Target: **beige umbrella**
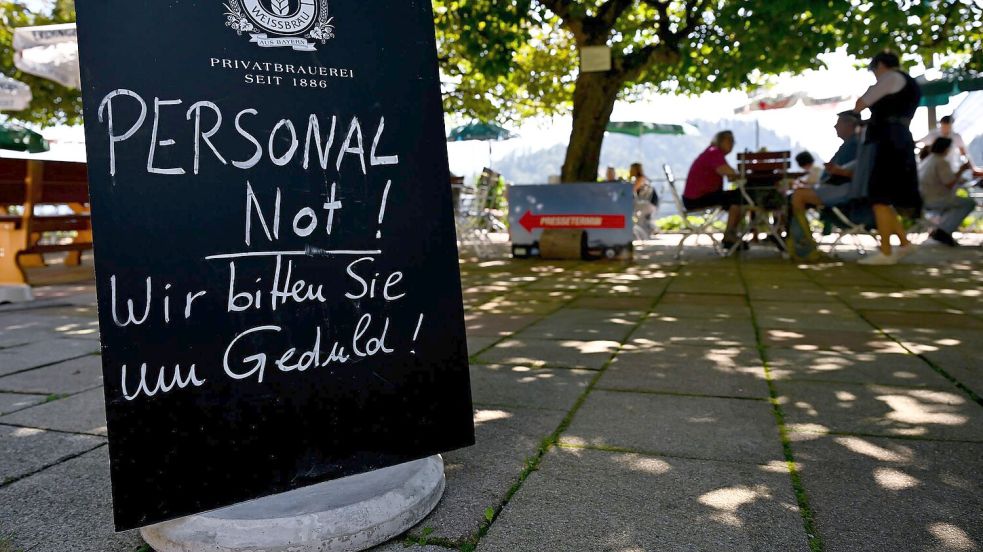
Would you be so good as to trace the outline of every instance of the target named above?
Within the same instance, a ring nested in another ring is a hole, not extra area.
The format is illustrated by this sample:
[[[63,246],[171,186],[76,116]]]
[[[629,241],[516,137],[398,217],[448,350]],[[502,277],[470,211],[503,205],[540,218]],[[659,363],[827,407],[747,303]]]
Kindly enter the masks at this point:
[[[14,62],[16,67],[23,72],[51,80],[69,88],[80,88],[80,73],[76,24],[65,24],[18,28],[14,30]]]
[[[27,108],[32,98],[30,87],[26,84],[10,77],[0,74],[0,111],[19,111]]]

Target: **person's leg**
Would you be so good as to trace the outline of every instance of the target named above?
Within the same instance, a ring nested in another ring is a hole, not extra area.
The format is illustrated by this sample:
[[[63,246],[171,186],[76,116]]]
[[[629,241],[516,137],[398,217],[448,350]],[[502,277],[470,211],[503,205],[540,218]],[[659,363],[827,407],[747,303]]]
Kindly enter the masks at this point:
[[[942,218],[938,228],[944,231],[950,235],[958,230],[964,220],[975,210],[976,206],[975,201],[969,198],[957,197],[952,197],[942,201],[937,201],[930,204],[928,208],[932,210],[938,210],[942,211]]]
[[[813,188],[802,188],[797,190],[793,193],[791,203],[792,205],[793,215],[805,214],[806,210],[810,207],[814,207],[823,204],[816,192]]]
[[[897,232],[897,228],[900,224],[897,214],[892,205],[882,204],[874,204],[873,208],[876,226],[880,239],[880,250],[886,257],[892,254],[891,236]],[[903,237],[902,246],[906,245],[907,239]],[[903,235],[903,230],[899,235]]]

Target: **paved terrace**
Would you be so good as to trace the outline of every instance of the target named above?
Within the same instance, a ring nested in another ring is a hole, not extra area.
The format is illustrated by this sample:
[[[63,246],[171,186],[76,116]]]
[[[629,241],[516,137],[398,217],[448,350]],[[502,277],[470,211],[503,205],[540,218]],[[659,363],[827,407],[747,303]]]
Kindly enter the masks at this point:
[[[755,250],[740,262],[691,251],[683,263],[674,262],[665,246],[643,248],[634,264],[495,261],[463,263],[478,445],[446,455],[448,488],[438,509],[401,541],[379,550],[567,551],[924,550],[983,550],[983,292],[983,256],[979,247],[921,252],[902,266],[867,268],[851,264],[797,267]],[[93,285],[88,283],[38,288],[39,301],[28,308],[2,308],[0,324],[0,551],[134,551],[145,547],[136,533],[111,534],[108,471]]]

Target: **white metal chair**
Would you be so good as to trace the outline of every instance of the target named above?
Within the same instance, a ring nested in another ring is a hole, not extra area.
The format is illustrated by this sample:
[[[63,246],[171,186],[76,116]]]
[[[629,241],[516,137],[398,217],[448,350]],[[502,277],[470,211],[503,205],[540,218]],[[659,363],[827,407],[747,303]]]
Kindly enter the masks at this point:
[[[500,229],[495,223],[494,215],[489,211],[489,203],[492,189],[499,179],[501,175],[489,169],[484,169],[481,176],[473,186],[464,185],[461,189],[455,220],[459,240],[461,248],[471,248],[478,258],[487,258],[491,253],[493,244],[489,234]]]
[[[700,236],[706,236],[710,238],[713,248],[719,255],[722,251],[720,241],[716,238],[714,226],[720,219],[723,212],[722,208],[718,207],[705,208],[693,210],[687,210],[676,187],[674,174],[669,164],[664,164],[663,168],[667,181],[667,185],[681,219],[681,225],[679,230],[682,235],[677,247],[675,256],[677,259],[681,258],[685,242],[693,236],[698,244]]]

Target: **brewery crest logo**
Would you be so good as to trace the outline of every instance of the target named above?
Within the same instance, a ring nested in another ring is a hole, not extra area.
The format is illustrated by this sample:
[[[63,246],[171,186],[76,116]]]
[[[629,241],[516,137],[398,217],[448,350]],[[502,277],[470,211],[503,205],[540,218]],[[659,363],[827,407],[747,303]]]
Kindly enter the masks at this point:
[[[335,37],[333,19],[328,14],[328,0],[230,0],[224,4],[227,18],[226,25],[236,31],[239,36],[247,32],[250,36],[250,42],[264,48],[275,47],[289,47],[297,51],[316,51],[316,43],[324,44]]]

